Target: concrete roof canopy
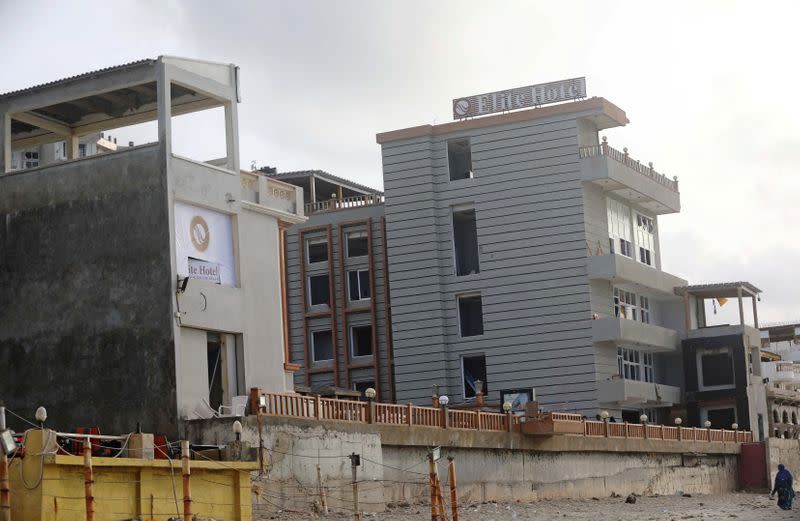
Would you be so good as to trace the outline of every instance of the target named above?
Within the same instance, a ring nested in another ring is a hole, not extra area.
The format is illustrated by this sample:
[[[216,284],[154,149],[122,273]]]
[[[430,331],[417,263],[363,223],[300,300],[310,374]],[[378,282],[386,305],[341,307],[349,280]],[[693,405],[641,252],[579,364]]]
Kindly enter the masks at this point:
[[[164,67],[169,67],[170,104],[172,116],[218,107],[238,99],[238,68],[231,64],[223,64],[166,56],[155,59],[146,59],[97,70],[18,90],[0,94],[0,115],[6,123],[0,127],[0,135],[8,133],[3,139],[8,141],[12,150],[74,138],[105,130],[133,125],[158,119],[159,77],[163,75]]]
[[[295,181],[301,181],[313,176],[319,180],[327,181],[332,185],[336,185],[360,194],[364,194],[383,195],[383,192],[329,173],[321,170],[308,170],[284,172],[271,172],[267,169],[262,169],[261,172],[274,179],[290,182]]]
[[[681,295],[685,293],[702,298],[736,298],[740,289],[744,295],[756,296],[763,292],[749,282],[741,281],[737,282],[713,283],[697,285],[693,285],[675,288],[675,293]]]

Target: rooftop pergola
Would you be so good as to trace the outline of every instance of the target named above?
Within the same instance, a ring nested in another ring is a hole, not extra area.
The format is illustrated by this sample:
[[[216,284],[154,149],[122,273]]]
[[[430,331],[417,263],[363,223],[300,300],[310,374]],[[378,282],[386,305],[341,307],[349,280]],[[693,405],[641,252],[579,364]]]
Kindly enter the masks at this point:
[[[11,151],[48,143],[63,141],[67,142],[67,160],[78,159],[79,137],[96,132],[159,120],[159,139],[171,153],[171,117],[217,107],[224,107],[227,148],[226,168],[239,172],[236,104],[238,100],[238,68],[231,64],[220,64],[174,57],[162,56],[156,59],[147,59],[98,70],[0,95],[0,175],[11,170]]]
[[[693,285],[675,288],[675,293],[683,296],[684,300],[686,327],[687,331],[691,328],[689,297],[695,297],[698,301],[700,305],[707,299],[737,299],[739,312],[740,325],[745,325],[744,314],[744,298],[750,298],[752,302],[752,306],[754,322],[755,327],[758,328],[757,302],[762,291],[749,282],[740,281],[736,282],[717,283],[697,285]]]

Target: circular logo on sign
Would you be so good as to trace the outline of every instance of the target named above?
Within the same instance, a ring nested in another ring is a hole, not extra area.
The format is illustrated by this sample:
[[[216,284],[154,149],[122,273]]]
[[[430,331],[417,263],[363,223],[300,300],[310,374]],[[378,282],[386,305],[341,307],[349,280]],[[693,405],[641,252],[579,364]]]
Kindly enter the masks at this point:
[[[190,237],[195,248],[199,251],[204,251],[209,247],[210,235],[209,228],[205,220],[200,216],[194,216],[191,221],[189,229]]]
[[[463,99],[456,100],[454,104],[454,111],[456,115],[460,116],[464,116],[469,113],[470,108],[470,104],[469,100],[461,98]]]

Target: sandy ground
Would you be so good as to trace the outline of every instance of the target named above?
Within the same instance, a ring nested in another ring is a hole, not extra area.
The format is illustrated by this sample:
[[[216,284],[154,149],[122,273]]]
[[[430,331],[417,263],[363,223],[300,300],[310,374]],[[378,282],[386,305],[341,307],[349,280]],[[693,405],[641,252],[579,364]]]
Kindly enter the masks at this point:
[[[638,497],[635,504],[625,504],[625,498],[606,498],[595,500],[557,500],[532,503],[492,503],[461,505],[459,512],[459,521],[521,521],[525,520],[546,521],[562,520],[601,521],[671,521],[687,520],[708,521],[732,520],[743,521],[800,520],[800,504],[795,503],[793,511],[783,511],[777,507],[776,501],[770,500],[766,494],[752,494],[737,493],[718,496],[696,496],[688,497],[672,496]],[[421,521],[430,519],[429,506],[418,506],[394,508],[384,513],[374,514],[367,513],[362,516],[362,521]],[[261,519],[299,520],[320,519],[316,514],[305,514],[293,512],[283,512]],[[339,520],[353,519],[352,514],[331,513],[321,519]],[[452,518],[448,509],[448,519]]]

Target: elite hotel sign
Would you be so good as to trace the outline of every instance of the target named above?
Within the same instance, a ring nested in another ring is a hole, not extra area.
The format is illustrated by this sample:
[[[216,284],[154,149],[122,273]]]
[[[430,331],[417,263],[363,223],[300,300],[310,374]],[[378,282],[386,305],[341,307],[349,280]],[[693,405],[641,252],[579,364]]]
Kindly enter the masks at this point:
[[[576,78],[506,90],[460,98],[453,100],[453,119],[459,119],[524,108],[563,101],[573,100],[586,97],[586,86],[585,77]]]

